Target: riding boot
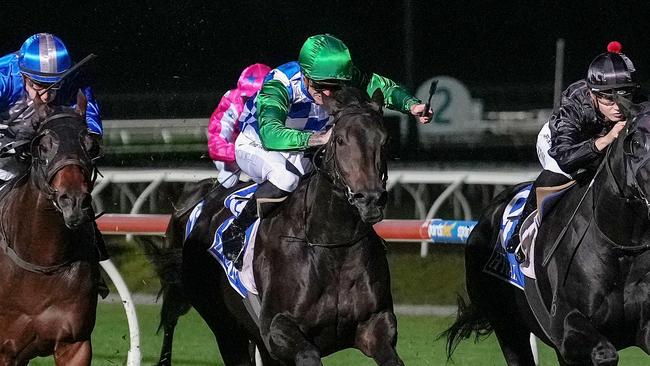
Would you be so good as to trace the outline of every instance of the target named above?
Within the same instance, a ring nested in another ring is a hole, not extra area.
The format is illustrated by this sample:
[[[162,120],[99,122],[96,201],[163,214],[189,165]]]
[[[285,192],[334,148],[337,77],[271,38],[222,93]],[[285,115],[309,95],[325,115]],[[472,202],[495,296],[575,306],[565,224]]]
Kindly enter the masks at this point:
[[[223,232],[222,237],[223,248],[224,256],[231,261],[235,261],[239,259],[242,250],[245,243],[245,231],[257,218],[257,199],[255,193],[246,204],[239,215],[233,221],[227,229]]]
[[[506,245],[506,251],[509,253],[519,254],[515,252],[520,243],[520,233],[521,227],[526,218],[537,208],[536,190],[540,187],[552,187],[566,184],[571,179],[564,175],[548,170],[543,170],[535,181],[531,187],[531,190],[518,221],[517,225],[516,225],[512,236]]]
[[[227,229],[223,232],[222,237],[224,256],[228,259],[234,262],[236,269],[241,270],[243,263],[243,249],[245,242],[245,232],[248,227],[253,224],[258,217],[258,202],[260,207],[260,216],[265,217],[277,207],[289,193],[275,186],[271,182],[267,181],[261,184],[248,202],[247,202],[239,216],[236,217]]]

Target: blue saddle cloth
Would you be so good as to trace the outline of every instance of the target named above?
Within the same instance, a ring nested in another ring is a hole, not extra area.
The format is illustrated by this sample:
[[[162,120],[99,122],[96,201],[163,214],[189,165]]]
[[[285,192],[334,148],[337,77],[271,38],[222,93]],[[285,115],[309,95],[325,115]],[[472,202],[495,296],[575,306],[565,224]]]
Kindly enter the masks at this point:
[[[256,183],[242,188],[230,194],[224,201],[224,206],[230,209],[233,214],[220,225],[216,231],[212,244],[207,251],[217,260],[224,270],[227,277],[232,288],[236,291],[243,297],[248,296],[248,290],[242,280],[242,272],[236,269],[233,262],[227,259],[223,253],[222,234],[234,219],[241,211],[247,202],[256,190],[258,186]],[[185,236],[185,240],[189,236],[197,220],[201,213],[204,202],[202,200],[192,211],[186,225]],[[246,239],[244,248],[244,252],[253,238],[254,229],[259,219],[246,230]]]
[[[524,276],[517,261],[513,253],[509,253],[505,250],[506,245],[513,235],[516,226],[520,219],[526,219],[521,217],[522,211],[531,190],[532,184],[523,187],[515,194],[506,207],[503,214],[501,222],[499,235],[491,256],[484,268],[483,271],[507,282],[523,290],[524,286]]]

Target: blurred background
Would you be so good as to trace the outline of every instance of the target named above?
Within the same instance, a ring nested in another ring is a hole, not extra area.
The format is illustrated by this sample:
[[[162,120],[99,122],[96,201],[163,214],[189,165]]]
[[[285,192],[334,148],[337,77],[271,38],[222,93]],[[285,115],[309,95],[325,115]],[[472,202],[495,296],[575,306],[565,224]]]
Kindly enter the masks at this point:
[[[431,124],[419,126],[412,119],[388,112],[385,121],[391,135],[389,201],[386,217],[392,219],[435,218],[477,220],[491,198],[509,184],[534,178],[540,169],[535,150],[537,132],[546,121],[559,91],[585,76],[588,65],[613,39],[622,42],[623,50],[635,63],[640,84],[647,84],[650,58],[647,18],[650,5],[647,1],[418,1],[412,0],[330,1],[162,1],[144,0],[136,1],[5,1],[2,6],[0,54],[14,53],[31,33],[51,32],[63,39],[76,62],[92,52],[100,57],[84,68],[99,102],[105,130],[104,141],[106,155],[101,164],[105,177],[99,180],[94,194],[97,211],[113,213],[171,213],[179,193],[194,181],[217,174],[207,154],[207,120],[225,91],[234,87],[242,67],[259,61],[274,67],[297,58],[300,47],[309,35],[328,32],[342,39],[350,49],[353,60],[361,68],[391,78],[424,98],[433,77],[440,82],[433,104],[436,116]],[[455,305],[456,294],[464,292],[463,254],[461,245],[398,242],[388,244],[395,303],[434,306]],[[122,236],[110,236],[108,247],[133,293],[156,294],[159,284],[140,247]],[[403,345],[411,364],[436,365],[437,361],[418,362],[430,348],[440,349],[430,359],[442,359],[443,343],[434,341],[428,330],[414,351]],[[97,353],[106,360],[121,359],[111,345]],[[148,361],[154,361],[158,341],[146,346]],[[189,351],[187,364],[210,364]],[[494,344],[489,349],[495,364],[503,363]],[[444,317],[437,326],[441,329],[450,322]],[[155,312],[150,311],[150,327],[154,327]]]

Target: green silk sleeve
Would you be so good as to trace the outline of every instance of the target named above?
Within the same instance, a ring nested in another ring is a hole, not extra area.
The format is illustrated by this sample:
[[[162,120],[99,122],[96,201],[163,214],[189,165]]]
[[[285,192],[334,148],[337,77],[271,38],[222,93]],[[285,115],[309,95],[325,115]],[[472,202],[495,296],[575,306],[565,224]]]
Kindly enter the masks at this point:
[[[308,142],[311,132],[307,132],[285,127],[285,123],[290,105],[290,100],[287,89],[279,80],[270,80],[264,84],[257,98],[256,107],[257,120],[259,125],[259,133],[262,144],[266,150],[305,150],[308,146]]]
[[[387,108],[409,114],[411,106],[423,103],[420,100],[412,95],[401,86],[392,80],[374,73],[370,74],[364,73],[355,67],[353,73],[352,85],[366,90],[370,97],[377,89],[381,90],[385,100],[385,104]]]

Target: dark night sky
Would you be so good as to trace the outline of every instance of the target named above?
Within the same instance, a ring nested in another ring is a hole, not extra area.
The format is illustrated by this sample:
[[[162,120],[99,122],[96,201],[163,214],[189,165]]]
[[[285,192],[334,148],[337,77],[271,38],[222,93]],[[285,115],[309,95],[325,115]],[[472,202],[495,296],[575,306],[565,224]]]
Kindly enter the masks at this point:
[[[303,40],[311,34],[327,32],[337,35],[348,44],[356,64],[404,83],[404,1],[271,1],[139,1],[86,2],[24,1],[2,4],[3,20],[0,24],[1,50],[3,54],[16,50],[28,35],[40,31],[52,32],[63,38],[77,61],[92,52],[100,56],[91,68],[98,95],[128,92],[169,92],[206,91],[219,93],[232,86],[243,66],[258,61],[274,66],[295,59]],[[603,50],[609,40],[618,39],[638,68],[641,79],[646,80],[644,69],[650,64],[648,15],[650,7],[646,2],[598,1],[485,1],[414,1],[415,63],[413,71],[416,84],[428,77],[443,74],[454,76],[472,87],[523,85],[532,89],[540,85],[550,86],[553,82],[556,38],[566,38],[565,82],[582,78],[591,59]]]

